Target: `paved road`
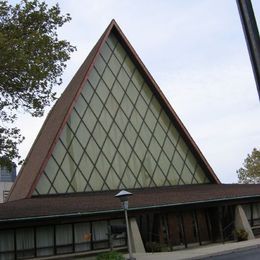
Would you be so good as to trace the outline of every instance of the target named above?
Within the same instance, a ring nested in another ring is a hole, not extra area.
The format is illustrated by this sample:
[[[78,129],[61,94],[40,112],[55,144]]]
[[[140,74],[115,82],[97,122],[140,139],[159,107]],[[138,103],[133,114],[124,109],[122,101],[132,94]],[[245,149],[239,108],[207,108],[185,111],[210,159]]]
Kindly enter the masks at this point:
[[[260,248],[255,248],[251,249],[243,250],[227,254],[220,256],[213,256],[208,258],[204,258],[204,259],[211,260],[259,260],[260,258]]]

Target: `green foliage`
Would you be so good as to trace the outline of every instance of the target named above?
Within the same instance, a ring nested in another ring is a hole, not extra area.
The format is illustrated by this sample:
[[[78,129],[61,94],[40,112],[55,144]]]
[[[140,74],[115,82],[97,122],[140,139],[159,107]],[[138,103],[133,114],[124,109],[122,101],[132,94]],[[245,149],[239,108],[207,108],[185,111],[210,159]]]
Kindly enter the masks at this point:
[[[111,251],[109,252],[103,253],[98,255],[96,258],[98,260],[124,260],[124,258],[122,254],[116,251]]]
[[[244,241],[248,240],[248,233],[243,229],[238,229],[240,230],[236,230],[235,233],[238,241]]]
[[[75,47],[71,45],[68,41],[58,39],[57,29],[65,23],[71,20],[69,14],[62,15],[58,4],[49,8],[46,3],[38,0],[22,0],[19,4],[13,5],[9,5],[7,1],[0,1],[0,97],[0,159],[0,165],[5,164],[5,158],[12,160],[19,157],[17,145],[21,143],[23,139],[18,128],[9,127],[17,117],[17,111],[25,111],[36,117],[42,116],[44,112],[44,108],[50,105],[56,98],[52,86],[62,84],[61,76],[66,66],[66,61],[69,60],[71,52],[75,51]]]
[[[251,184],[256,183],[260,183],[260,150],[256,148],[254,148],[251,154],[248,154],[247,158],[244,160],[243,167],[242,167],[238,170],[237,171],[238,175],[239,183],[247,183]]]

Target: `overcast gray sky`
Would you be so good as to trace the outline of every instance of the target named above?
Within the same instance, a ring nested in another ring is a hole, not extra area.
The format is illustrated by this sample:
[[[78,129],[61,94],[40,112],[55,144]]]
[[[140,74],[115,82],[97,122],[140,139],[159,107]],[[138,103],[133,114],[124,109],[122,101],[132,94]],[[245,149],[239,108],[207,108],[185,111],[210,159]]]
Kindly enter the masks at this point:
[[[77,46],[78,51],[73,54],[63,77],[63,85],[56,89],[60,95],[103,32],[113,18],[115,19],[166,96],[217,175],[223,183],[237,182],[236,170],[241,167],[245,157],[255,147],[260,147],[260,105],[244,37],[235,0],[108,0],[59,0],[59,4],[63,13],[71,13],[72,21],[60,30],[60,36]],[[45,118],[33,118],[21,113],[17,123],[26,139],[20,147],[22,158],[26,156]],[[260,17],[260,1],[252,0],[258,24]],[[46,2],[52,5],[58,1],[47,0]]]

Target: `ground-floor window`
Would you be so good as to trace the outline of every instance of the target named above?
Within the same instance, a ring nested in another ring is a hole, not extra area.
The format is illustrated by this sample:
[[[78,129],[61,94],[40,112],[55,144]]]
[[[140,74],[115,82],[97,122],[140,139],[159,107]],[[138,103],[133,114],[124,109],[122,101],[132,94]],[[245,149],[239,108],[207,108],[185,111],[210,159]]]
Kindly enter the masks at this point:
[[[74,253],[95,250],[115,247],[126,246],[126,234],[123,233],[111,239],[109,231],[110,231],[110,225],[119,224],[123,225],[125,223],[121,218],[116,220],[104,221],[98,221],[79,223],[64,224],[43,226],[25,228],[21,228],[4,230],[0,230],[0,260],[7,260],[22,259],[45,256],[58,255],[69,253]]]

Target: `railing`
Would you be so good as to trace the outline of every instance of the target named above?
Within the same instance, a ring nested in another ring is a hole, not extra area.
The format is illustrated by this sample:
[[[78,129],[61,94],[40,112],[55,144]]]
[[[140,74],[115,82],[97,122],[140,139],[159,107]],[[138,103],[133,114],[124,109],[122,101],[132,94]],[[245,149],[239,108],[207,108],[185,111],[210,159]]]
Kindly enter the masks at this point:
[[[223,228],[223,242],[233,240],[234,238],[234,221],[231,222]]]

